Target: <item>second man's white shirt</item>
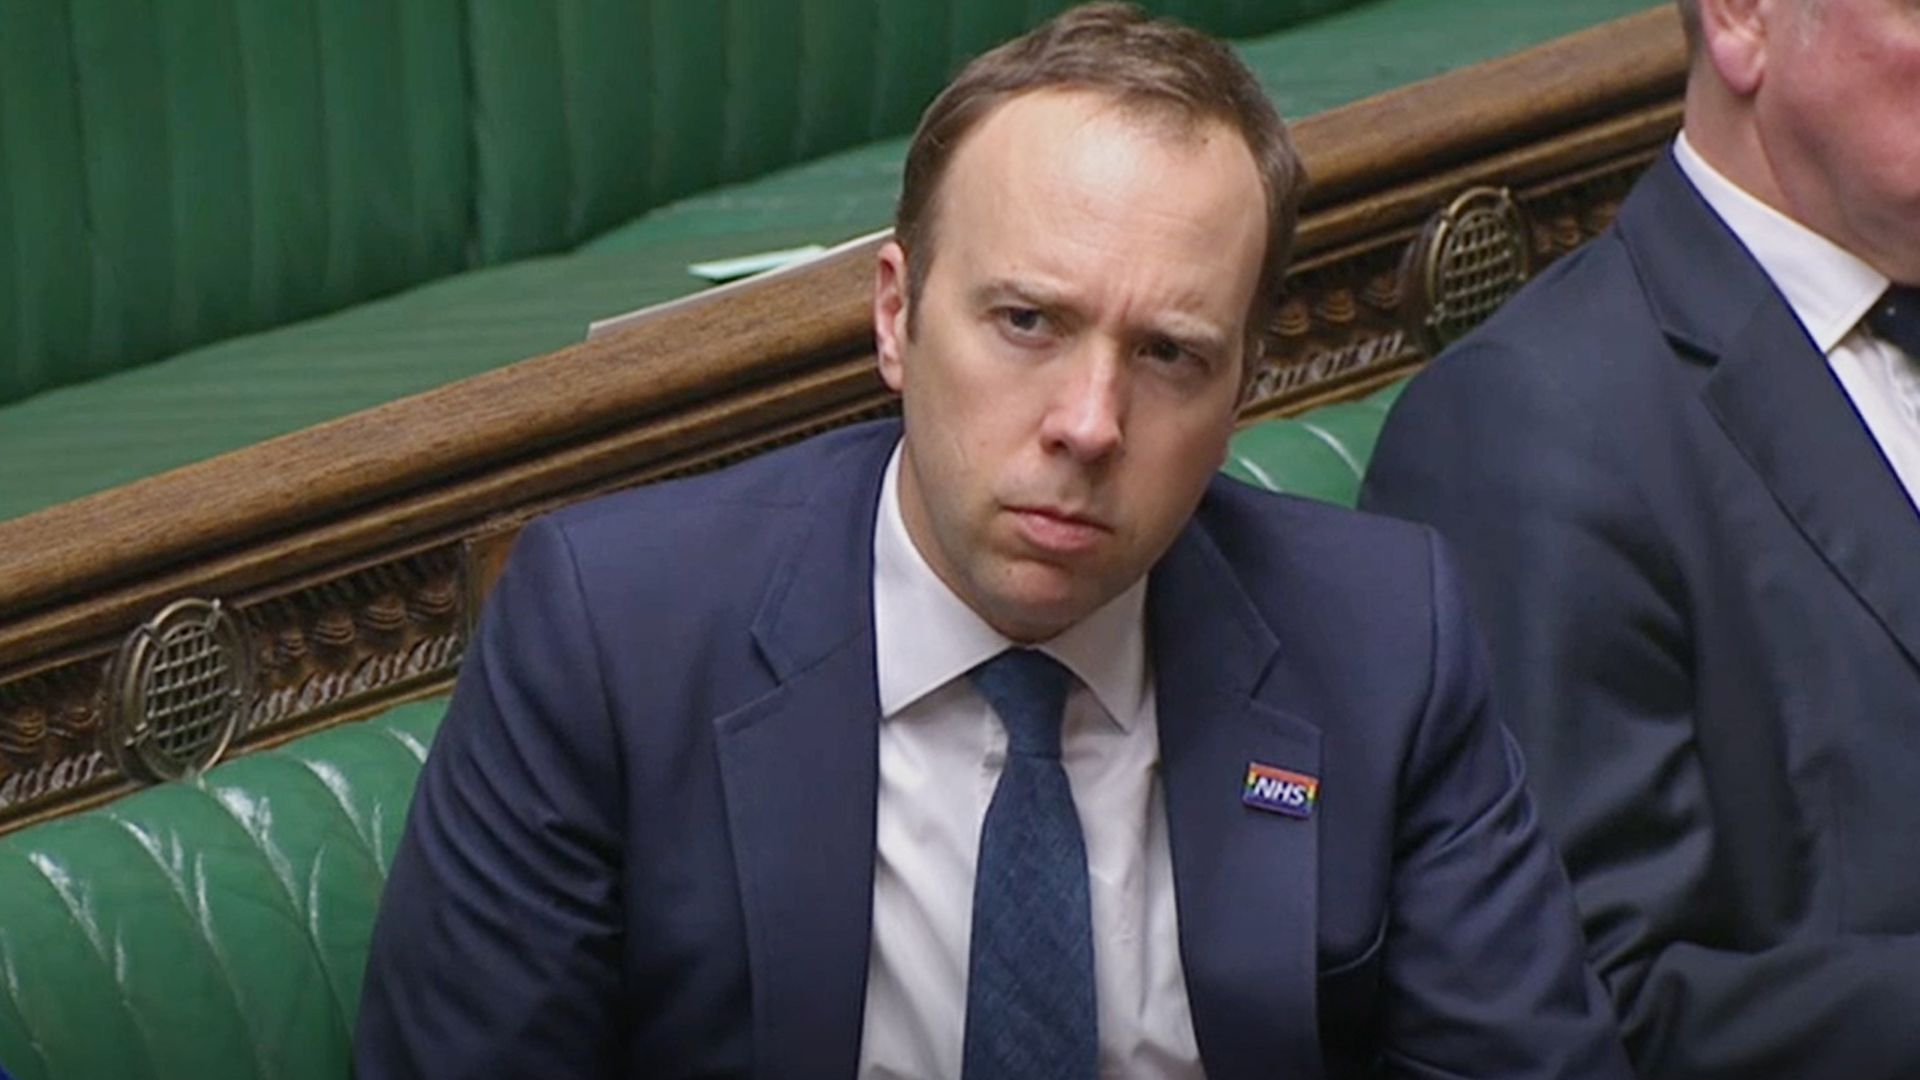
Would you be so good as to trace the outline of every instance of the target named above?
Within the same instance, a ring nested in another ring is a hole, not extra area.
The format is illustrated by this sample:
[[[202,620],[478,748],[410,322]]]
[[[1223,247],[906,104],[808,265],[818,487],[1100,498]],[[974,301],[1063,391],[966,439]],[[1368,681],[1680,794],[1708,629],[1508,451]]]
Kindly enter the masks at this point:
[[[1760,201],[1705,161],[1682,133],[1675,141],[1675,159],[1684,174],[1767,274],[1830,367],[1913,504],[1920,510],[1920,357],[1910,357],[1866,328],[1863,318],[1889,286],[1889,279],[1857,256]]]
[[[907,535],[897,499],[901,452],[897,446],[883,479],[874,538],[874,626],[881,719],[873,926],[859,1073],[864,1079],[961,1076],[973,889],[980,831],[1007,752],[1004,727],[965,677],[969,669],[1015,644],[991,628],[939,579]],[[1144,580],[1041,648],[1076,675],[1063,722],[1063,760],[1081,822],[1088,859],[1102,1077],[1201,1078],[1182,967],[1151,670],[1145,653]]]

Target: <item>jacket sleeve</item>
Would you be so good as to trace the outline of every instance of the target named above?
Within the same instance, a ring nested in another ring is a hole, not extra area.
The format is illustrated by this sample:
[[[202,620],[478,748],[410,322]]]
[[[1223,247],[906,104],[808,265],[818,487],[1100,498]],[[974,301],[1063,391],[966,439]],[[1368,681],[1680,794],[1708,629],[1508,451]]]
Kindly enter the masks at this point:
[[[1626,1080],[1631,1074],[1607,996],[1585,963],[1573,902],[1564,871],[1536,816],[1516,745],[1490,709],[1485,656],[1442,545],[1429,532],[1433,615],[1428,699],[1401,770],[1395,828],[1393,897],[1386,940],[1387,984],[1384,1056],[1390,1076],[1434,1079],[1466,1076]]]
[[[526,527],[487,605],[462,667],[450,708],[423,769],[373,932],[356,1031],[355,1059],[358,1077],[613,1076],[621,982],[617,877],[621,856],[622,784],[590,619],[571,552],[560,529],[543,518]]]
[[[1644,1075],[1666,1077],[1911,1077],[1920,1062],[1920,938],[1851,936],[1804,924],[1774,940],[1732,944],[1726,931],[1741,896],[1719,862],[1741,823],[1719,821],[1697,739],[1692,627],[1679,564],[1623,453],[1638,419],[1553,382],[1553,366],[1483,339],[1456,350],[1415,380],[1386,424],[1362,492],[1364,507],[1435,524],[1459,554],[1470,596],[1495,658],[1495,696],[1521,740],[1544,822],[1563,853],[1581,914],[1591,961],[1616,1005],[1630,1054]]]

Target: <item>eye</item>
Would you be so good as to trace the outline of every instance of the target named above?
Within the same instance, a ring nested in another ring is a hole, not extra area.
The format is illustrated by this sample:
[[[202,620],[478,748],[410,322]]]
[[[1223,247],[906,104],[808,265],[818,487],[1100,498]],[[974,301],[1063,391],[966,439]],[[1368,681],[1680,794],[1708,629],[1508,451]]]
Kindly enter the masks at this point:
[[[1012,336],[1018,338],[1033,338],[1045,335],[1050,329],[1049,320],[1045,313],[1035,307],[1007,306],[996,309],[995,315],[1002,328]]]
[[[1155,337],[1144,342],[1141,348],[1141,356],[1160,366],[1202,368],[1206,367],[1206,359],[1197,353],[1168,338],[1162,337]]]

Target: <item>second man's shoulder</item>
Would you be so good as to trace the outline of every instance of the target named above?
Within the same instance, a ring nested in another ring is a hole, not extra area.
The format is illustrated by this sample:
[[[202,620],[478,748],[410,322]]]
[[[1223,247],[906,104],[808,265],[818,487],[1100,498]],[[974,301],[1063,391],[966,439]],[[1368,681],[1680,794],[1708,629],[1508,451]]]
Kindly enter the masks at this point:
[[[1614,398],[1632,398],[1677,376],[1674,353],[1661,328],[1627,244],[1618,232],[1610,230],[1563,258],[1527,284],[1479,327],[1444,351],[1415,378],[1403,400],[1453,392],[1490,400],[1549,405],[1554,401],[1578,401],[1586,410]]]

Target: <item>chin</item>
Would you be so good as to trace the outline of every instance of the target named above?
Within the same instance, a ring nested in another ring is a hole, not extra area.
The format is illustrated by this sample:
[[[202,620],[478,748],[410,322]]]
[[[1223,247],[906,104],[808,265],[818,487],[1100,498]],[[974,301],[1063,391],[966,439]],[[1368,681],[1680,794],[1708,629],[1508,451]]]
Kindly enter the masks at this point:
[[[982,613],[996,630],[1017,641],[1036,642],[1051,638],[1093,612],[1100,606],[1092,591],[1080,582],[1056,582],[1049,583],[1029,582],[995,596],[992,613]]]

